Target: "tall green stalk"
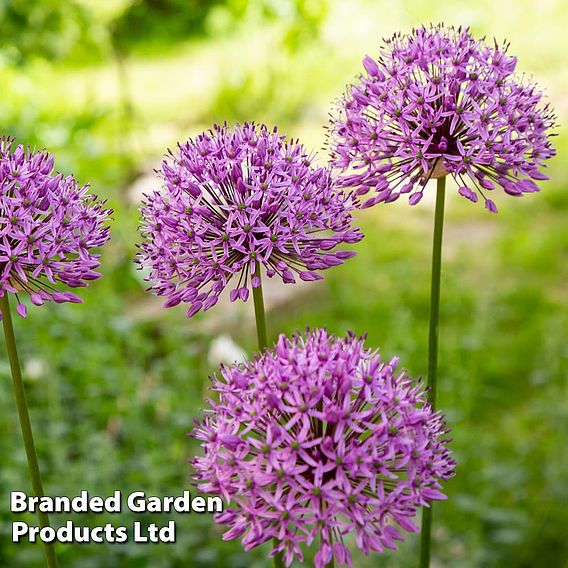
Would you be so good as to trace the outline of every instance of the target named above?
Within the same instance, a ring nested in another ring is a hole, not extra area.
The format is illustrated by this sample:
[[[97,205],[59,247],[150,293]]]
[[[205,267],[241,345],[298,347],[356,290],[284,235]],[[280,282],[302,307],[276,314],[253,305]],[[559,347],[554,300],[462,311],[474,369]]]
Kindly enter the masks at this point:
[[[442,177],[437,180],[437,187],[433,242],[429,328],[428,359],[428,399],[434,410],[436,406],[437,390],[438,344],[439,317],[442,245],[444,214],[444,209],[446,178]],[[423,508],[420,550],[420,568],[429,568],[431,553],[432,503],[429,508]]]
[[[254,275],[258,278],[260,282],[258,287],[253,289],[253,298],[257,333],[258,347],[261,352],[268,346],[266,322],[264,303],[260,269],[257,263],[257,269]],[[284,568],[283,558],[282,554],[277,554],[274,558],[274,568]],[[274,546],[278,544],[276,540],[274,540]]]
[[[266,321],[264,304],[262,286],[261,281],[257,288],[253,288],[253,297],[255,314],[258,345],[259,351],[263,351],[268,346],[266,325]],[[260,280],[261,277],[260,270],[257,269],[255,276]]]
[[[6,343],[6,348],[10,364],[13,381],[13,386],[20,423],[34,495],[42,498],[44,495],[36,451],[27,406],[26,398],[12,322],[8,295],[6,291],[0,301],[0,308],[2,315],[3,326]],[[44,543],[46,560],[49,568],[58,568],[58,563],[53,542],[49,543]],[[47,514],[37,510],[40,528],[49,527],[49,518]]]

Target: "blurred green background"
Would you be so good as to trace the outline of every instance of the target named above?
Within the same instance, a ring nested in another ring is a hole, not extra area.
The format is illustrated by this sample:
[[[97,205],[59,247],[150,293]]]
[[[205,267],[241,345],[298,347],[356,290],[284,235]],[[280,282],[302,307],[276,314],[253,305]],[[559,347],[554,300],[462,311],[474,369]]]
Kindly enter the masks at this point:
[[[562,0],[441,1],[381,0],[5,0],[0,3],[0,119],[2,132],[56,155],[56,168],[91,186],[114,207],[113,242],[104,248],[101,279],[82,292],[85,304],[33,308],[27,320],[15,321],[46,491],[53,495],[76,495],[82,488],[99,495],[144,490],[149,494],[176,495],[188,486],[186,461],[198,449],[186,439],[217,361],[240,347],[250,352],[255,345],[251,303],[218,307],[189,321],[182,309],[162,310],[160,301],[146,293],[141,276],[132,265],[140,194],[159,187],[153,172],[166,148],[220,121],[258,120],[277,125],[312,148],[321,149],[330,104],[360,70],[363,54],[376,54],[380,38],[419,24],[440,21],[471,26],[475,34],[511,40],[511,52],[519,57],[519,70],[533,76],[542,86],[564,125],[568,112],[566,5]],[[561,125],[557,142],[558,153],[541,193],[516,200],[501,194],[497,217],[449,192],[444,249],[439,400],[452,426],[458,475],[446,486],[450,499],[436,507],[434,567],[568,567],[568,221],[568,166],[562,158],[567,142]],[[401,202],[360,212],[359,222],[367,236],[354,259],[327,273],[324,283],[293,287],[273,285],[266,290],[271,335],[323,324],[335,333],[369,333],[368,342],[388,357],[397,354],[414,377],[425,374],[432,205],[431,199],[412,209]],[[176,545],[58,545],[61,566],[82,568],[147,567],[267,567],[266,548],[246,555],[237,542],[225,543],[209,515],[178,515]],[[42,567],[41,547],[11,542],[8,491],[30,488],[5,355],[0,362],[0,490],[1,496],[0,567]],[[414,567],[419,539],[411,535],[397,553],[367,558],[355,552],[355,567]],[[77,524],[130,524],[135,516],[124,513],[121,517],[75,516]],[[171,515],[150,515],[143,521],[165,523]],[[68,517],[53,516],[56,525]]]

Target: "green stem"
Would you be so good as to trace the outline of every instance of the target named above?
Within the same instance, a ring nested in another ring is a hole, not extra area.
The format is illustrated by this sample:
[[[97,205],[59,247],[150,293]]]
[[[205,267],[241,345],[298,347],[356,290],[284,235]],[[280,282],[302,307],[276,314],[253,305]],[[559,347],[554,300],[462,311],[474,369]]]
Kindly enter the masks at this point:
[[[259,351],[263,351],[268,346],[265,311],[264,304],[261,277],[260,268],[258,264],[254,275],[259,279],[260,283],[258,287],[253,289],[253,298],[255,314],[256,325],[258,345]],[[273,558],[275,568],[284,568],[283,555],[280,553]],[[275,538],[273,542],[275,548],[278,542]]]
[[[428,397],[433,410],[436,406],[437,390],[438,346],[440,291],[442,253],[442,244],[446,177],[437,179],[437,187],[433,243],[431,286],[430,309],[428,356]],[[429,508],[423,508],[420,548],[420,568],[429,568],[430,564],[431,548],[432,514],[432,503]]]
[[[8,294],[6,291],[0,301],[0,306],[7,351],[12,374],[14,391],[19,418],[34,494],[38,497],[44,496],[37,456],[27,406],[25,393],[12,322]],[[57,568],[58,564],[53,543],[44,543],[46,560],[49,568]],[[49,519],[47,514],[37,510],[40,528],[49,527]]]
[[[266,321],[264,304],[262,286],[261,282],[258,287],[253,289],[253,297],[255,314],[258,345],[259,351],[263,351],[268,346],[266,326]],[[261,276],[258,267],[255,276],[260,280]]]
[[[284,568],[283,556],[282,553],[280,553],[273,557],[274,564],[274,568]],[[278,543],[276,539],[272,539],[275,547]]]

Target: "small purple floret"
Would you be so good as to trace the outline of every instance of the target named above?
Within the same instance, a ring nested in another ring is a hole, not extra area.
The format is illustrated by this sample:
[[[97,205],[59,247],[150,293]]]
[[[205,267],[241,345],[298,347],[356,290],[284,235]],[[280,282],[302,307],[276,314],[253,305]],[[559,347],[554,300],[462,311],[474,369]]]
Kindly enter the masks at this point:
[[[339,339],[320,329],[288,338],[282,334],[273,349],[240,366],[224,367],[213,381],[214,400],[210,400],[203,421],[197,423],[192,435],[201,442],[205,454],[192,460],[195,481],[202,492],[221,496],[232,506],[216,517],[216,522],[229,525],[223,539],[241,538],[246,551],[273,539],[277,542],[273,553],[282,553],[287,567],[296,558],[303,560],[301,544],[319,546],[314,563],[321,568],[334,559],[339,564],[352,565],[350,553],[343,540],[352,532],[358,547],[365,553],[394,549],[405,531],[415,532],[419,529],[413,521],[419,507],[428,506],[430,501],[447,498],[441,492],[441,482],[453,476],[455,465],[447,448],[448,430],[441,414],[432,410],[421,385],[414,382],[403,372],[396,372],[398,358],[384,363],[377,352],[364,348],[364,340],[352,335]]]

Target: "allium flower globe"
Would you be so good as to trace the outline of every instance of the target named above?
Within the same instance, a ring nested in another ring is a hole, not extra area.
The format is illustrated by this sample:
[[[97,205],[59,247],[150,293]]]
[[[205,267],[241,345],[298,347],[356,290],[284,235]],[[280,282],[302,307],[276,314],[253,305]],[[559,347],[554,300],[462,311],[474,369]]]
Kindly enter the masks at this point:
[[[90,193],[87,186],[79,187],[73,177],[53,173],[54,157],[46,152],[34,152],[19,145],[12,150],[13,138],[1,137],[0,142],[0,297],[7,293],[15,293],[18,302],[17,311],[23,318],[27,315],[26,306],[20,301],[20,293],[28,294],[33,305],[41,305],[47,301],[61,302],[81,302],[72,292],[59,290],[59,284],[71,287],[80,287],[101,276],[95,270],[99,265],[99,256],[91,250],[102,245],[109,240],[109,229],[104,225],[111,212],[103,208],[103,203]]]
[[[516,58],[507,53],[508,45],[489,44],[473,38],[468,29],[439,26],[429,28],[421,27],[406,35],[397,34],[384,42],[377,61],[367,55],[363,62],[366,72],[352,85],[339,103],[338,113],[332,119],[329,135],[333,166],[341,171],[339,184],[352,188],[361,196],[371,190],[377,192],[363,206],[393,201],[403,194],[408,194],[411,206],[419,202],[428,180],[451,175],[457,184],[459,194],[475,203],[481,196],[488,211],[497,212],[497,207],[489,195],[497,186],[513,197],[540,190],[535,181],[548,179],[542,171],[545,161],[555,154],[550,138],[556,119],[536,86],[527,77],[515,77]]]
[[[396,547],[396,541],[403,539],[402,531],[418,531],[413,521],[419,507],[445,497],[441,492],[441,482],[454,474],[454,463],[446,446],[448,431],[442,416],[431,409],[422,388],[396,369],[398,361],[383,362],[377,352],[366,349],[363,341],[352,334],[339,339],[320,329],[288,338],[282,335],[273,349],[240,366],[222,367],[212,386],[217,401],[210,400],[204,419],[196,425],[191,435],[201,441],[205,454],[192,460],[199,491],[220,495],[232,505],[214,519],[230,527],[223,537],[227,540],[241,537],[246,551],[274,538],[277,544],[271,554],[282,553],[286,566],[303,557],[300,545],[316,543],[319,548],[315,557],[316,567],[323,567],[332,560],[351,566],[351,558],[343,538],[353,532],[358,547],[365,553]]]
[[[296,277],[308,281],[322,278],[316,271],[340,264],[355,253],[348,251],[331,252],[338,244],[358,242],[363,236],[351,223],[351,199],[334,187],[329,170],[314,166],[312,158],[299,143],[286,141],[276,130],[270,131],[264,126],[246,124],[232,128],[219,126],[179,145],[177,153],[169,152],[160,172],[165,184],[164,191],[147,196],[142,208],[142,235],[144,239],[136,262],[149,269],[150,290],[167,298],[165,306],[170,307],[183,302],[189,303],[188,317],[213,306],[231,279],[235,278],[230,294],[231,301],[248,299],[250,287],[260,286],[260,266],[264,267],[268,278],[277,275],[286,283],[294,283]]]

